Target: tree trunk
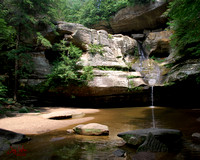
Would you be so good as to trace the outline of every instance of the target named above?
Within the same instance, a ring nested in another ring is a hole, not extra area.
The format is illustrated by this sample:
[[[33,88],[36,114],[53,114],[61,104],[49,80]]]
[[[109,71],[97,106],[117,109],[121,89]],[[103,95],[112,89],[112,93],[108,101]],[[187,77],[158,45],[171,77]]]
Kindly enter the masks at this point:
[[[19,65],[18,58],[18,52],[16,52],[15,55],[15,71],[14,75],[15,73],[14,78],[14,98],[13,96],[15,102],[16,100],[17,102],[17,98],[18,92],[17,94],[18,90],[18,69]],[[18,32],[16,44],[16,49],[17,51],[19,47],[20,37],[20,32]],[[20,26],[19,29],[18,31],[20,31]]]

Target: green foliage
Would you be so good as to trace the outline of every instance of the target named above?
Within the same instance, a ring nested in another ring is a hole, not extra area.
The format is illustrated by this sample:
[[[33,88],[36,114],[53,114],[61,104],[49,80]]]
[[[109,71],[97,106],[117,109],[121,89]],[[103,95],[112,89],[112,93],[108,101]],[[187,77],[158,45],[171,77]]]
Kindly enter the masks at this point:
[[[13,27],[8,25],[5,19],[5,15],[7,14],[7,11],[1,3],[0,6],[0,51],[4,45],[5,46],[9,48],[10,46],[11,48],[14,42],[14,39],[15,31]]]
[[[93,71],[93,67],[89,66],[85,66],[83,69],[82,75],[80,77],[81,80],[85,80],[86,81],[86,85],[88,80],[89,81],[93,79],[94,78]]]
[[[103,46],[99,44],[89,44],[89,53],[93,54],[97,54],[97,53],[101,55],[103,55],[104,49],[103,51]]]
[[[115,57],[119,59],[123,57],[121,56],[117,56],[118,57]]]
[[[140,78],[141,78],[141,76],[137,76],[131,75],[126,77],[128,78],[127,79]]]
[[[175,82],[167,82],[169,83],[165,83],[164,86],[170,86],[175,85]]]
[[[143,87],[141,86],[135,86],[133,81],[129,81],[129,86],[128,91],[131,92],[135,91],[139,91],[143,90]]]
[[[171,28],[174,32],[171,39],[171,43],[172,47],[176,49],[177,53],[184,55],[195,56],[200,56],[200,21],[199,14],[200,2],[197,0],[176,0],[171,2],[170,3],[168,12],[168,16],[170,17],[170,21],[171,20],[169,24]]]
[[[83,68],[81,72],[79,65],[78,67],[77,63],[80,59],[80,57],[82,54],[82,50],[75,46],[71,43],[67,48],[66,43],[66,42],[62,40],[59,44],[56,44],[53,48],[58,50],[59,51],[60,51],[61,56],[59,60],[55,62],[52,71],[52,73],[48,75],[48,79],[45,84],[47,87],[48,88],[52,88],[56,87],[60,85],[64,85],[66,86],[72,83],[81,84],[86,84],[88,81],[93,79],[93,73],[92,69],[94,68],[88,66]]]
[[[40,44],[44,46],[44,47],[51,48],[52,48],[52,46],[50,42],[45,38],[44,38],[40,32],[37,32],[37,44],[40,45]]]
[[[19,67],[16,73],[19,77],[20,78],[28,78],[29,74],[32,73],[33,69],[33,65],[32,58],[30,54],[27,54],[27,52],[31,51],[31,48],[26,46],[19,46],[19,48],[17,49],[13,49],[7,52],[8,59],[12,61],[17,60],[18,60],[20,65],[19,66]],[[14,74],[13,72],[12,74]]]
[[[69,159],[71,160],[75,160],[80,158],[79,155],[80,154],[76,154],[81,150],[81,146],[78,144],[71,144],[70,146],[66,146],[56,152],[56,155],[60,157],[59,159],[61,158],[65,160],[69,160]]]
[[[27,78],[29,73],[31,73],[33,68],[32,67],[30,55],[27,53],[33,50],[33,46],[28,46],[27,43],[30,43],[38,35],[38,42],[42,45],[47,47],[51,47],[50,43],[38,32],[47,28],[45,26],[54,26],[52,22],[55,20],[52,10],[56,1],[50,0],[1,0],[0,9],[0,55],[2,55],[2,52],[6,54],[10,63],[6,69],[3,74],[8,73],[10,78],[10,83],[14,84],[14,99],[18,98],[17,97],[18,79],[21,78]]]
[[[4,83],[3,85],[3,81],[5,81],[4,77],[2,76],[0,76],[0,104],[4,103],[7,99],[7,94],[8,90],[6,86],[5,85]]]
[[[131,5],[137,5],[140,4],[138,5],[146,4],[151,2],[155,2],[155,0],[128,0],[130,6]]]
[[[197,84],[200,84],[200,76],[196,77],[196,80]]]
[[[88,27],[90,27],[98,22],[102,20],[106,20],[106,21],[119,10],[122,8],[126,7],[128,5],[128,1],[126,0],[120,0],[116,1],[110,0],[103,0],[99,1],[95,0],[88,0],[84,1],[80,0],[67,0],[66,11],[65,10],[66,15],[65,20],[69,22],[73,22],[80,23]]]
[[[29,113],[29,111],[26,107],[22,107],[19,111],[19,113]]]
[[[128,71],[128,68],[115,67],[113,66],[114,67],[104,66],[98,66],[94,67],[100,70],[111,71]]]
[[[176,64],[170,63],[168,64],[163,65],[167,68],[171,68]]]
[[[114,39],[113,38],[112,34],[108,34],[108,38],[110,39]]]
[[[154,56],[151,56],[153,57],[149,57],[155,61],[155,62],[160,63],[164,62],[166,59],[164,58],[158,58]]]

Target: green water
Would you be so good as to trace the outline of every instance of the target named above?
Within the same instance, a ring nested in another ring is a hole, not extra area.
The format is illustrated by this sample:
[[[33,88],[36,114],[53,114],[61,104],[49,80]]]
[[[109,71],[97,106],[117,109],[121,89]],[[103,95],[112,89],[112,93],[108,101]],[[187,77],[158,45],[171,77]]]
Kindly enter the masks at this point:
[[[93,114],[88,114],[89,117],[95,117],[95,119],[86,123],[90,123],[93,122],[108,125],[110,132],[109,136],[91,136],[71,135],[67,135],[66,129],[72,128],[76,125],[39,135],[30,136],[32,140],[23,144],[23,147],[27,150],[25,156],[17,157],[12,154],[6,154],[0,157],[1,160],[17,160],[15,159],[24,160],[119,160],[123,159],[130,160],[134,159],[139,160],[196,160],[200,159],[200,149],[199,145],[192,141],[191,135],[195,132],[200,132],[200,124],[197,120],[200,116],[200,109],[178,109],[163,107],[155,107],[154,111],[155,117],[156,127],[161,128],[168,128],[181,130],[183,134],[183,147],[179,151],[171,153],[137,153],[136,150],[126,145],[122,146],[122,141],[117,135],[118,133],[131,130],[138,129],[148,128],[152,127],[152,109],[149,107],[135,107],[131,108],[118,108],[100,109],[100,112]],[[119,158],[113,153],[120,148],[126,152],[126,158]],[[18,147],[19,145],[14,146]]]

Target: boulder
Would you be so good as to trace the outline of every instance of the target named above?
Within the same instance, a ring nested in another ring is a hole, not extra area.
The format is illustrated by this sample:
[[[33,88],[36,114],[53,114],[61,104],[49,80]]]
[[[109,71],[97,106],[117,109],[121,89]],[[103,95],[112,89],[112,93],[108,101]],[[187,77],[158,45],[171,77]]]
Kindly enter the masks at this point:
[[[143,46],[145,49],[146,53],[150,56],[154,56],[159,58],[168,57],[170,53],[170,37],[172,34],[172,32],[170,31],[161,31],[159,32],[153,32],[149,33],[145,40],[143,44]]]
[[[138,40],[140,40],[141,38],[141,40],[145,38],[145,34],[131,34],[132,38]]]
[[[63,34],[72,34],[79,28],[85,27],[83,25],[75,23],[70,23],[63,21],[58,21],[56,26],[58,33]]]
[[[193,132],[192,137],[200,140],[200,133],[194,133]]]
[[[111,18],[109,22],[112,30],[113,30],[114,33],[131,32],[142,31],[145,29],[152,29],[150,30],[156,29],[162,27],[166,25],[167,19],[166,17],[162,16],[162,14],[166,11],[168,3],[167,4],[165,0],[160,0],[153,3],[151,3],[144,5],[137,5],[133,7],[127,7],[119,11]]]
[[[10,143],[6,138],[2,137],[0,137],[0,156],[6,151],[10,149]]]
[[[73,129],[68,129],[66,130],[67,134],[74,134],[75,133]]]
[[[72,129],[76,132],[75,133],[83,135],[99,136],[100,135],[107,135],[109,134],[109,130],[108,126],[96,123],[91,123],[84,125],[82,124],[78,125]]]
[[[175,81],[181,81],[188,77],[189,76],[195,75],[199,74],[200,68],[200,60],[198,59],[190,59],[178,64],[172,67],[166,76],[164,84],[165,83],[167,83]]]
[[[128,145],[129,144],[138,147],[138,151],[144,151],[161,152],[166,151],[178,142],[179,142],[182,135],[182,134],[179,130],[171,129],[163,129],[153,128],[149,128],[147,129],[142,129],[134,130],[126,132],[120,133],[116,136],[118,136],[124,139]]]
[[[0,155],[2,154],[10,148],[10,145],[18,143],[22,143],[27,141],[31,139],[30,138],[25,136],[25,135],[18,133],[2,129],[0,129]]]

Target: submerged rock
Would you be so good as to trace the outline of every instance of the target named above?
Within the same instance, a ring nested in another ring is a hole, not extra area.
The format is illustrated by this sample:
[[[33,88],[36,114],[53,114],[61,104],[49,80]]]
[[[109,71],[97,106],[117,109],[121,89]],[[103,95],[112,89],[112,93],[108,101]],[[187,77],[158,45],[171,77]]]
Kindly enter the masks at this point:
[[[122,138],[127,142],[125,143],[138,147],[138,151],[146,151],[159,152],[163,152],[167,151],[175,144],[179,141],[182,135],[182,134],[179,130],[171,129],[163,129],[153,128],[150,128],[146,129],[142,129],[136,130],[120,133],[117,135]]]
[[[125,155],[125,151],[120,149],[119,149],[115,151],[114,150],[113,154],[118,157],[124,157]]]
[[[73,129],[68,129],[66,130],[67,134],[74,134],[75,133]]]
[[[2,155],[5,151],[9,150],[10,146],[10,142],[5,138],[4,137],[0,137],[0,155]]]
[[[192,137],[200,139],[200,133],[194,133],[193,132]]]
[[[74,133],[77,133],[83,135],[92,135],[96,136],[101,135],[107,135],[109,134],[109,130],[108,126],[96,123],[91,123],[84,125],[82,124],[78,125],[72,129],[76,132]]]
[[[10,148],[10,145],[18,143],[22,143],[27,141],[31,139],[30,138],[25,136],[25,135],[18,133],[2,129],[0,129],[0,155],[1,155]]]

